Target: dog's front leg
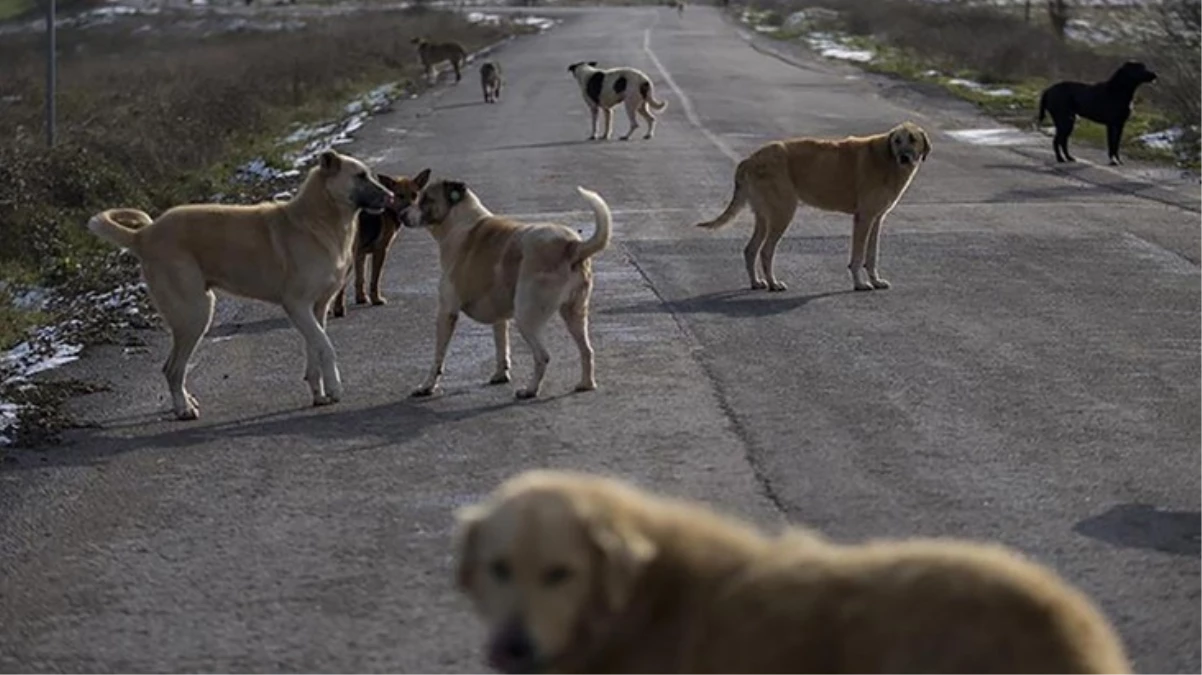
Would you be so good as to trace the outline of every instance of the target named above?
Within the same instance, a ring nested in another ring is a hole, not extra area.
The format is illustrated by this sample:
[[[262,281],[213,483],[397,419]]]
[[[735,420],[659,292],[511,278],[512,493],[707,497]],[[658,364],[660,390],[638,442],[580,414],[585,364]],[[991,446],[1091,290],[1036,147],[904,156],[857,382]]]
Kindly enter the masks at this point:
[[[342,387],[336,361],[336,354],[329,338],[321,324],[324,320],[324,314],[328,309],[330,297],[326,294],[325,301],[314,305],[285,300],[284,309],[295,326],[305,339],[307,348],[313,352],[310,356],[305,378],[309,385],[313,396],[313,405],[320,406],[335,403],[341,399]],[[322,320],[314,315],[319,312],[323,313]]]
[[[489,382],[491,386],[510,382],[510,371],[509,324],[508,320],[500,320],[493,324],[494,341],[496,353],[496,369]]]
[[[440,302],[436,324],[436,345],[434,363],[430,373],[425,381],[411,393],[413,397],[429,397],[438,392],[443,372],[443,368],[448,346],[458,319],[458,312]]]
[[[370,300],[372,305],[382,305],[387,304],[387,300],[380,294],[380,284],[384,262],[384,259],[387,254],[387,246],[382,246],[372,253],[372,274],[370,292]]]
[[[590,105],[590,109],[592,122],[590,135],[587,140],[595,140],[597,137],[597,132],[598,112],[599,114],[598,106],[594,105]]]
[[[881,290],[891,288],[890,282],[880,276],[878,267],[879,253],[879,240],[885,214],[881,214],[872,221],[868,237],[866,269],[869,282],[874,289]]]
[[[849,269],[852,277],[854,289],[858,291],[868,291],[875,289],[864,277],[864,266],[866,254],[867,242],[873,219],[859,210],[854,216],[853,233]]]
[[[602,138],[607,141],[611,139],[613,123],[613,112],[612,108],[603,108],[604,122],[604,134]]]

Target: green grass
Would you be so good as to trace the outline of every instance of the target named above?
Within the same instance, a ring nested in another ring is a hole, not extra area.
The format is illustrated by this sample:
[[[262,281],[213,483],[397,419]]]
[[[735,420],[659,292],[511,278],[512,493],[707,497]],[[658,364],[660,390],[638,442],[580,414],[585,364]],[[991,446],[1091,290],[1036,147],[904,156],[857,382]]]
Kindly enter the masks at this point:
[[[4,21],[18,17],[28,12],[33,9],[35,5],[33,0],[0,0],[0,21]]]

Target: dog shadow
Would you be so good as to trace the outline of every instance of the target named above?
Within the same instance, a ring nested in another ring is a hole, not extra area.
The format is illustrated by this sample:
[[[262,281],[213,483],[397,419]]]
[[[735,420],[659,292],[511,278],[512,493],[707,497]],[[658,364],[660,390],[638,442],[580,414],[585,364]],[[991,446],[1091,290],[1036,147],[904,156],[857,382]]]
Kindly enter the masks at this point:
[[[1198,557],[1202,552],[1202,514],[1198,511],[1176,511],[1162,510],[1148,504],[1138,503],[1117,504],[1103,513],[1084,519],[1072,527],[1073,531],[1084,536],[1120,547],[1152,550],[1174,555]]]
[[[238,322],[221,324],[212,327],[205,336],[207,339],[220,338],[227,338],[235,336],[263,334],[292,327],[291,322],[285,317],[275,317],[246,322]]]
[[[499,151],[512,150],[531,149],[548,148],[569,146],[590,144],[596,141],[581,139],[577,140],[555,141],[538,143],[498,146],[484,149],[484,151]]]
[[[650,301],[631,305],[602,310],[601,314],[625,315],[662,313],[666,307],[669,312],[680,314],[713,314],[733,318],[770,316],[794,311],[816,300],[853,293],[851,289],[824,292],[802,295],[792,295],[787,292],[773,293],[761,290],[744,289],[735,291],[724,291],[704,294],[678,300]]]
[[[446,110],[482,106],[488,104],[481,100],[477,101],[472,101],[460,103],[454,103],[436,106],[435,106],[434,110]]]

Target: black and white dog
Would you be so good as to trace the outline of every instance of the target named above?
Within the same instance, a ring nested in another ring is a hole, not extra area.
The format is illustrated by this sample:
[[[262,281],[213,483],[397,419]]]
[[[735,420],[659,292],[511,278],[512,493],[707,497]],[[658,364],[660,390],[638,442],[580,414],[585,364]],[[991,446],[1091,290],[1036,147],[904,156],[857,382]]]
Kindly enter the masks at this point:
[[[1049,87],[1041,95],[1039,106],[1039,123],[1043,122],[1046,113],[1051,115],[1056,131],[1052,142],[1057,162],[1076,161],[1068,152],[1068,140],[1073,130],[1076,116],[1106,125],[1108,156],[1111,165],[1121,164],[1119,149],[1124,127],[1131,113],[1135,91],[1142,84],[1155,81],[1157,76],[1142,63],[1128,60],[1107,81],[1093,84],[1070,81],[1060,82]]]
[[[605,113],[605,132],[602,138],[608,141],[612,132],[612,107],[624,102],[630,124],[630,130],[620,140],[628,140],[639,126],[636,115],[640,115],[647,121],[649,128],[643,139],[652,139],[657,121],[651,111],[662,111],[668,104],[664,101],[657,101],[653,94],[653,85],[646,74],[633,68],[598,69],[596,61],[574,63],[567,68],[576,79],[592,116],[592,131],[588,140],[597,139],[597,119],[599,110]]]

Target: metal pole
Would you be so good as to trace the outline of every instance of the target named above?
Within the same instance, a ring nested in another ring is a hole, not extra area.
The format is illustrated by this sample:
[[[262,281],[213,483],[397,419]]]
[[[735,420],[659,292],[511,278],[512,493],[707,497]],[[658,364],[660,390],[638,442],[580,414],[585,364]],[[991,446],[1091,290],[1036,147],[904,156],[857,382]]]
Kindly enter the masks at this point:
[[[56,31],[55,20],[56,0],[46,0],[47,6],[46,16],[47,26],[47,68],[46,91],[46,130],[48,147],[54,147],[56,134],[55,123],[56,114],[55,109],[56,87]]]

